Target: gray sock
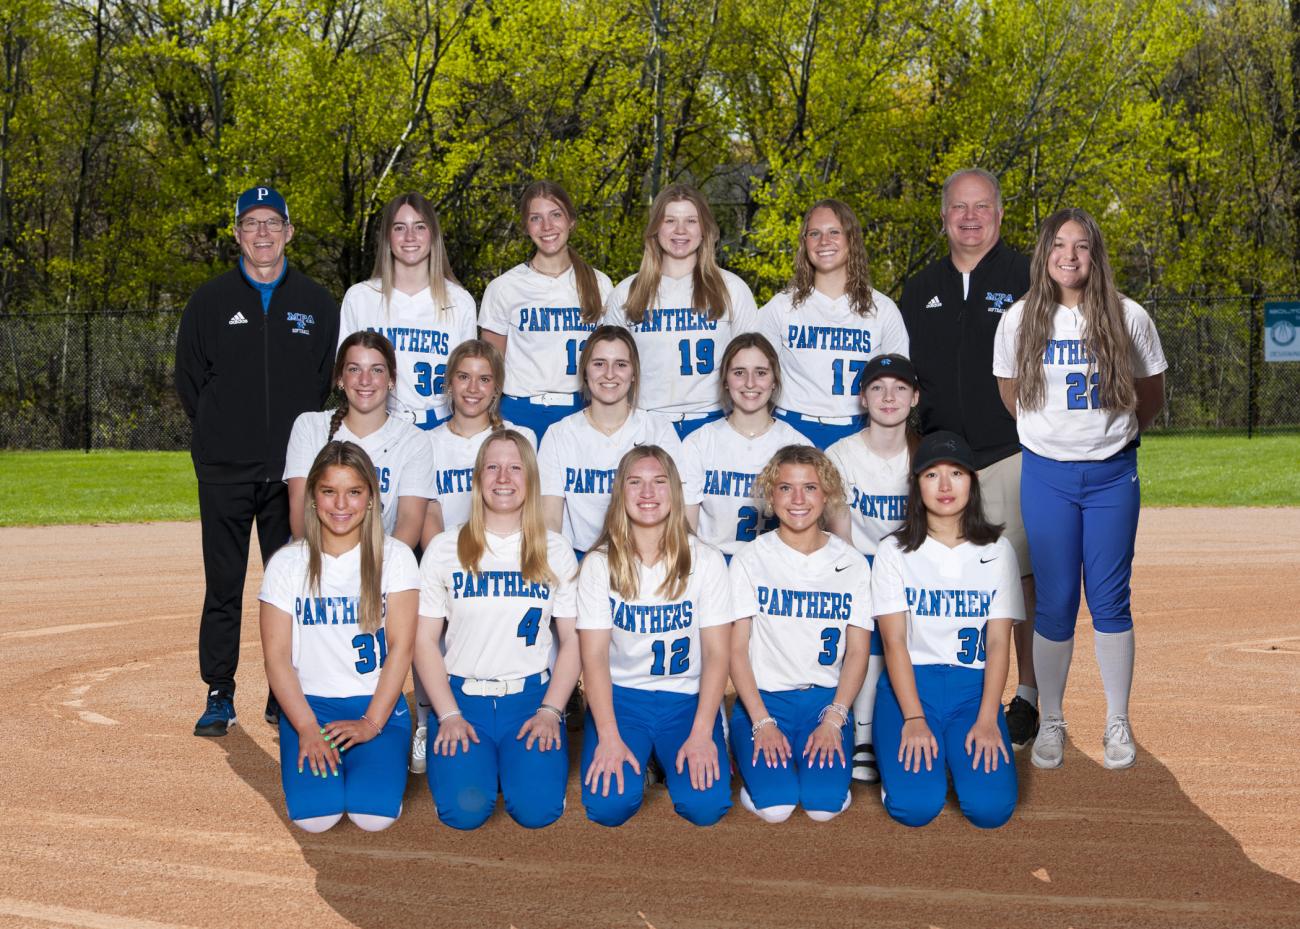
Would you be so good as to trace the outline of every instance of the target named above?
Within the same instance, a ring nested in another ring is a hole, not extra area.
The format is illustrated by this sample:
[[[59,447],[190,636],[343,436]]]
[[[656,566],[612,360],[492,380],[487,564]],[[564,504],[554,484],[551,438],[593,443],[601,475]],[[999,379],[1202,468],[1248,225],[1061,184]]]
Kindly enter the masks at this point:
[[[1130,629],[1119,633],[1094,632],[1095,650],[1108,706],[1108,718],[1118,715],[1128,716],[1128,707],[1134,668],[1134,632]]]
[[[884,656],[870,655],[868,667],[863,686],[854,701],[852,707],[855,721],[854,744],[872,744],[872,730],[875,696],[878,683],[885,666]]]
[[[1074,644],[1074,637],[1060,642],[1050,640],[1035,631],[1033,643],[1034,667],[1038,685],[1041,712],[1043,717],[1063,718],[1063,700]]]

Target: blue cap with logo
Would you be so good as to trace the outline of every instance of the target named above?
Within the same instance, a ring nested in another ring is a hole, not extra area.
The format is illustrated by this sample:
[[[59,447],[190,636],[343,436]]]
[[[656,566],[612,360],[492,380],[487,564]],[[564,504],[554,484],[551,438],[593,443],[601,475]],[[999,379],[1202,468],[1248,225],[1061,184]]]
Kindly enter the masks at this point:
[[[958,434],[948,431],[936,431],[924,437],[914,453],[912,469],[913,474],[919,474],[936,464],[944,462],[954,463],[973,473],[977,470],[974,465],[974,455],[968,443]]]
[[[235,214],[236,221],[250,210],[260,207],[265,207],[273,210],[281,215],[285,221],[289,223],[289,214],[287,204],[284,197],[276,190],[268,186],[256,186],[248,189],[241,193],[237,200]]]

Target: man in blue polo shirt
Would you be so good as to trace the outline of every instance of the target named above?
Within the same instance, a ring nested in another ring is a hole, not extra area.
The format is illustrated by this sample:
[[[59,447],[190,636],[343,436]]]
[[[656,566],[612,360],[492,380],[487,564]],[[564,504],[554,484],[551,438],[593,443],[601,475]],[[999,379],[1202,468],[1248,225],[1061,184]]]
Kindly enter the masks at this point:
[[[192,423],[191,454],[197,476],[206,590],[199,632],[199,666],[208,690],[207,705],[195,728],[195,736],[222,736],[236,720],[233,700],[241,630],[243,592],[252,526],[255,521],[263,564],[290,538],[288,498],[282,478],[290,427],[300,412],[319,410],[329,393],[339,317],[337,300],[314,280],[288,266],[283,253],[294,233],[285,199],[275,189],[262,185],[240,193],[235,210],[235,237],[242,253],[237,267],[205,283],[191,296],[181,319],[176,348],[175,381],[180,400]],[[265,708],[268,722],[279,718],[273,695]]]

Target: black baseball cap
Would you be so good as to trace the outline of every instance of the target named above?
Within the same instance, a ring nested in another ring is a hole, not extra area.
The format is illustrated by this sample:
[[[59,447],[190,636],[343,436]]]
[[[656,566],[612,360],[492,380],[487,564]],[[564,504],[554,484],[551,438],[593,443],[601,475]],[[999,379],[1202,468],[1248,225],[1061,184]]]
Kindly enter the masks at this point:
[[[878,378],[886,376],[892,377],[908,382],[914,387],[919,386],[919,380],[914,366],[907,357],[899,354],[884,354],[871,359],[864,370],[862,384],[863,389]]]
[[[948,462],[957,464],[973,473],[977,471],[973,462],[973,453],[968,443],[958,434],[948,431],[937,431],[924,437],[918,447],[913,457],[912,473],[919,474],[937,463]]]

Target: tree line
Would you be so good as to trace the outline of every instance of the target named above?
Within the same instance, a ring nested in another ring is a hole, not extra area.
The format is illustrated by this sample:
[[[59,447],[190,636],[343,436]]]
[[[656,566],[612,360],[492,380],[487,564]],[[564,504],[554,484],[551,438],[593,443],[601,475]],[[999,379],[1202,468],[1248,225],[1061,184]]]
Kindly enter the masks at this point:
[[[875,285],[888,293],[941,251],[938,188],[950,171],[973,163],[1001,177],[1006,201],[1005,238],[1027,252],[1041,220],[1062,205],[1084,206],[1100,218],[1122,286],[1129,294],[1294,291],[1300,263],[1300,2],[1173,0],[286,0],[8,0],[0,9],[0,314],[174,307],[233,258],[232,210],[238,190],[268,181],[287,195],[297,230],[289,257],[338,293],[370,273],[378,213],[390,196],[414,188],[436,201],[456,273],[472,292],[527,254],[514,203],[527,181],[546,176],[566,185],[582,213],[574,243],[615,280],[637,268],[648,200],[665,184],[682,180],[705,190],[723,227],[723,263],[748,279],[761,301],[786,282],[802,211],[823,195],[850,202],[864,223]]]

